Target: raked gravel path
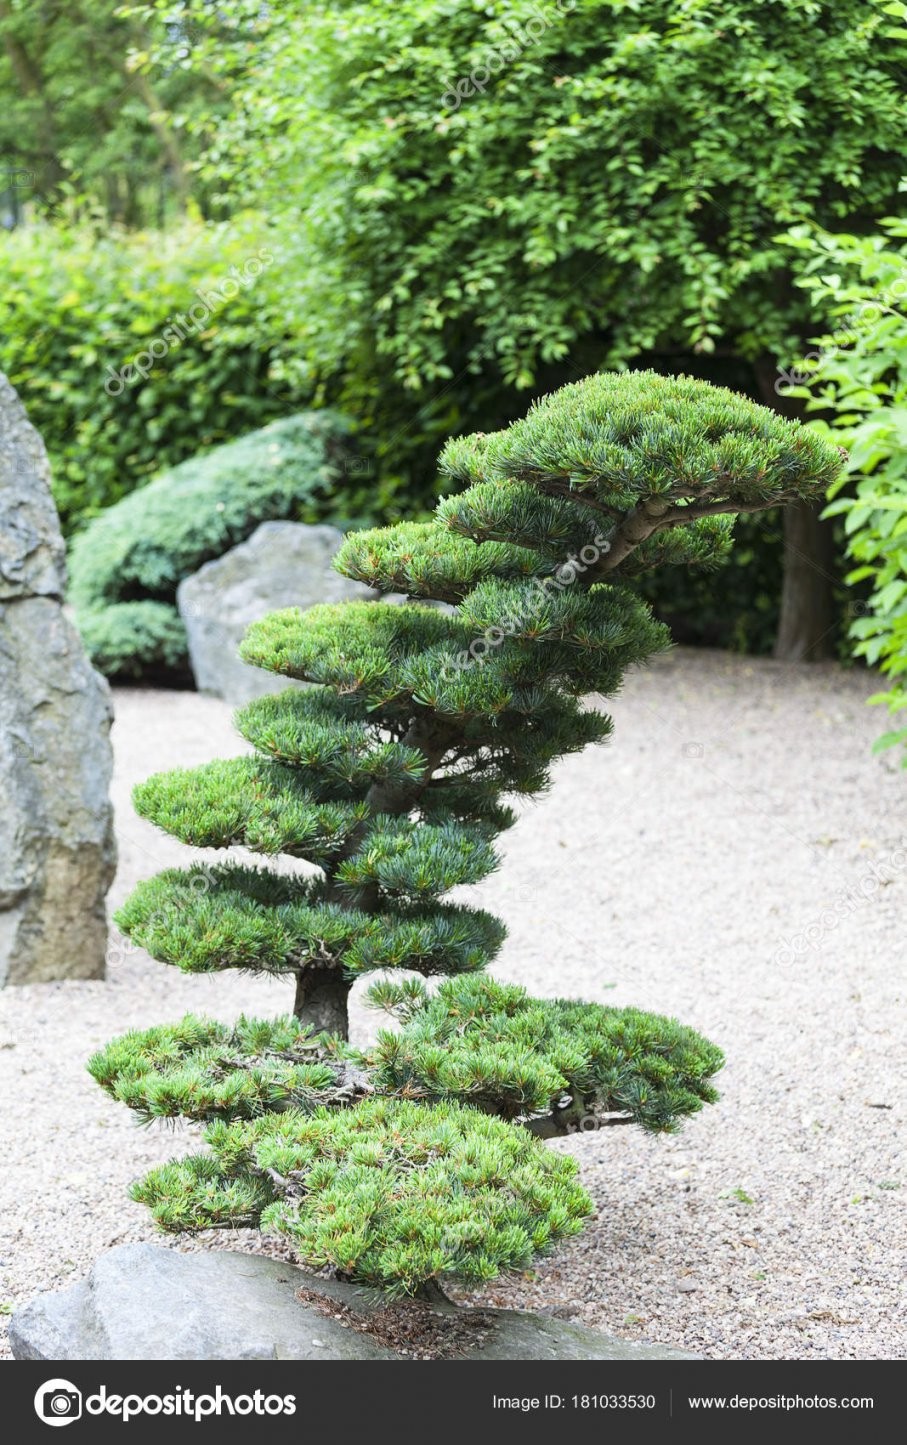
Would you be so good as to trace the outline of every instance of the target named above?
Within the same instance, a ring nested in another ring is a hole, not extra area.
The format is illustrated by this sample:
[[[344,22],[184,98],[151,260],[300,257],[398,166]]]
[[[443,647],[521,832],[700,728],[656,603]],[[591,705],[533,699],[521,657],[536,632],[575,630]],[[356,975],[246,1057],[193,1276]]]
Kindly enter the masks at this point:
[[[619,1128],[557,1144],[575,1152],[599,1212],[584,1234],[528,1277],[489,1287],[484,1298],[496,1304],[542,1308],[625,1336],[672,1344],[716,1358],[902,1358],[906,1356],[905,984],[907,936],[907,774],[869,752],[884,715],[864,705],[874,681],[830,666],[792,667],[717,654],[680,651],[633,675],[611,709],[617,725],[612,743],[560,764],[553,788],[503,840],[504,867],[476,893],[509,924],[510,937],[495,972],[534,990],[674,1013],[718,1041],[727,1053],[720,1101],[669,1140]],[[125,1197],[128,1181],[193,1138],[136,1129],[126,1109],[109,1102],[84,1071],[85,1056],[115,1033],[196,1010],[229,1018],[240,1011],[277,1012],[290,1006],[289,985],[243,977],[191,978],[114,941],[109,980],[8,989],[0,1000],[0,1095],[3,1101],[3,1168],[0,1177],[0,1308],[79,1279],[99,1252],[117,1243],[156,1238],[143,1210]],[[137,878],[186,859],[188,852],[134,816],[129,787],[151,771],[239,752],[227,705],[188,693],[118,692],[115,737],[120,866],[111,902],[119,902]],[[230,1232],[202,1245],[254,1249],[257,1236]],[[354,1036],[362,1039],[377,1020],[357,1007]]]

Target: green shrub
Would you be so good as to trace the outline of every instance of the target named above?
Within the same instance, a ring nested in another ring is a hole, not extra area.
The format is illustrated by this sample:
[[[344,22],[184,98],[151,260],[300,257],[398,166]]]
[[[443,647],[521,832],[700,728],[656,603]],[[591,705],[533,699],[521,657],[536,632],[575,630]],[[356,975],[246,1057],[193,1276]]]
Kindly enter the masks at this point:
[[[309,412],[276,421],[238,441],[217,448],[168,470],[103,512],[75,537],[70,550],[70,597],[89,656],[105,675],[122,679],[185,673],[188,666],[185,632],[174,603],[178,582],[249,536],[262,521],[280,519],[315,520],[331,508],[331,489],[342,481],[349,425],[331,412]]]
[[[75,616],[87,653],[96,667],[109,678],[120,681],[137,681],[145,677],[150,681],[189,682],[186,630],[175,606],[164,602],[141,600],[92,607],[82,606]]]
[[[89,1063],[95,1079],[142,1118],[207,1120],[207,1151],[154,1169],[133,1191],[165,1229],[256,1224],[285,1233],[303,1262],[410,1294],[447,1275],[486,1280],[577,1231],[589,1207],[569,1159],[545,1154],[538,1139],[621,1122],[664,1132],[712,1100],[721,1050],[670,1017],[538,998],[477,976],[501,945],[504,930],[479,909],[441,901],[450,888],[479,882],[499,864],[492,840],[516,820],[505,799],[543,792],[554,759],[608,738],[612,722],[580,699],[617,693],[626,670],[665,648],[669,637],[635,590],[638,578],[667,561],[702,564],[727,551],[731,516],[818,496],[840,471],[840,455],[811,431],[731,393],[689,378],[630,373],[592,376],[544,399],[504,432],[452,440],[441,457],[442,472],[463,489],[439,503],[432,521],[351,534],[335,561],[341,574],[412,599],[406,607],[354,602],[277,612],[252,625],[240,649],[245,661],[310,685],[251,703],[237,714],[238,728],[258,753],[155,776],[135,789],[139,814],[189,845],[301,859],[320,871],[301,877],[241,863],[170,870],[140,884],[116,917],[123,930],[156,957],[190,972],[241,969],[295,982],[294,1020],[241,1021],[233,1028],[193,1018],[116,1040]],[[347,1045],[349,990],[363,973],[377,974],[370,1002],[397,1014],[403,1027],[360,1055]],[[451,974],[434,997],[412,975]]]
[[[892,684],[888,691],[875,695],[871,701],[885,704],[896,718],[907,709],[907,374],[907,220],[890,218],[872,236],[856,236],[796,231],[790,239],[805,254],[806,273],[801,283],[813,297],[818,313],[827,317],[829,330],[815,340],[814,348],[791,372],[791,393],[808,398],[809,410],[825,413],[812,423],[823,436],[848,448],[844,476],[830,488],[827,515],[844,517],[848,554],[855,564],[846,580],[864,591],[867,599],[852,601],[850,632],[854,655],[879,668]],[[879,739],[878,749],[907,744],[907,727],[896,725]]]
[[[20,391],[31,420],[45,439],[52,465],[55,499],[67,534],[162,469],[297,410],[312,394],[304,380],[276,376],[276,351],[288,334],[281,278],[287,266],[285,254],[260,219],[238,215],[227,225],[186,224],[166,233],[95,232],[89,225],[43,224],[0,233],[0,366]],[[139,376],[119,388],[119,372],[152,343],[166,345],[169,325],[173,341],[144,379]],[[198,290],[215,302],[207,317]],[[178,322],[180,316],[198,325],[195,331]]]

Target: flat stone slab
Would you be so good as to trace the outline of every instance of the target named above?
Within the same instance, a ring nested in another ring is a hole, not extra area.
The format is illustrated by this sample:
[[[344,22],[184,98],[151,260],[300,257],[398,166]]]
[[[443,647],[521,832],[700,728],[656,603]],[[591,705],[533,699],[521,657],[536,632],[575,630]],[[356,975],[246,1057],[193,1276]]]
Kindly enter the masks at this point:
[[[256,1255],[216,1251],[185,1254],[146,1243],[115,1247],[97,1261],[86,1280],[66,1290],[40,1295],[14,1314],[10,1327],[11,1346],[16,1360],[162,1360],[195,1359],[383,1360],[412,1358],[413,1350],[405,1336],[398,1349],[390,1341],[395,1330],[383,1295],[349,1284],[315,1277],[290,1264]],[[578,1325],[530,1313],[489,1309],[476,1310],[435,1303],[419,1306],[440,1336],[455,1331],[455,1358],[498,1360],[610,1360],[695,1358],[671,1348],[626,1341]],[[389,1307],[399,1317],[406,1306]]]

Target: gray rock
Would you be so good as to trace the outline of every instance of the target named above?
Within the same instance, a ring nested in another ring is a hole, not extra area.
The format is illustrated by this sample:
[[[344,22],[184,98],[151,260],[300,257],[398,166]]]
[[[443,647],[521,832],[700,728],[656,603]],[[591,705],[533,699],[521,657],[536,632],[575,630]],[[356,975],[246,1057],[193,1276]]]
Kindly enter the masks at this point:
[[[238,704],[294,684],[239,661],[238,646],[248,626],[272,611],[295,606],[305,609],[318,603],[375,598],[376,592],[335,572],[330,565],[343,537],[335,527],[290,522],[265,522],[246,540],[181,582],[177,591],[177,605],[186,628],[191,665],[198,689]]]
[[[62,597],[65,586],[65,549],[51,492],[49,461],[41,437],[28,421],[24,408],[7,378],[0,372],[0,602],[34,596]]]
[[[669,1347],[624,1340],[584,1326],[529,1312],[494,1309],[470,1309],[449,1304],[433,1303],[433,1310],[449,1317],[461,1319],[477,1315],[492,1319],[492,1326],[478,1345],[463,1348],[458,1357],[469,1360],[588,1360],[689,1359],[698,1357]],[[300,1271],[307,1287],[350,1307],[361,1315],[371,1314],[385,1307],[386,1301],[380,1292],[328,1279],[314,1279]]]
[[[62,602],[65,583],[65,550],[50,490],[50,471],[45,449],[8,380],[0,373],[0,840],[0,985],[73,977],[103,977],[107,934],[104,899],[116,866],[109,792],[112,763],[109,732],[112,715],[109,687],[90,665]]]
[[[382,1296],[349,1284],[314,1277],[291,1265],[261,1256],[216,1251],[185,1254],[145,1243],[115,1247],[96,1262],[87,1280],[62,1292],[40,1295],[13,1316],[10,1326],[11,1347],[16,1360],[204,1359],[376,1360],[402,1357],[370,1335],[296,1298],[300,1287],[367,1317],[383,1307]],[[497,1360],[605,1360],[694,1358],[677,1350],[619,1340],[585,1327],[527,1313],[489,1309],[480,1313],[493,1322],[477,1344],[466,1347],[461,1358]],[[442,1304],[432,1308],[460,1319],[477,1312]]]
[[[10,1328],[11,1343],[16,1359],[92,1360],[103,1359],[393,1359],[393,1353],[296,1300],[295,1293],[304,1279],[296,1267],[260,1256],[215,1251],[186,1254],[145,1243],[115,1247],[96,1262],[87,1280],[67,1290],[39,1296],[14,1315]]]

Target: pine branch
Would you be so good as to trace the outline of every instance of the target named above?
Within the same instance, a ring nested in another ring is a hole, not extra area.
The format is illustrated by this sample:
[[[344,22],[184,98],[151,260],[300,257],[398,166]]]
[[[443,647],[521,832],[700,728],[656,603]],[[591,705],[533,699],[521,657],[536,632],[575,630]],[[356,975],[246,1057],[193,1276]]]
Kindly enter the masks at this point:
[[[661,526],[665,525],[663,520],[666,508],[665,503],[645,502],[631,512],[610,536],[608,549],[590,570],[589,579],[615,571],[626,558]]]

